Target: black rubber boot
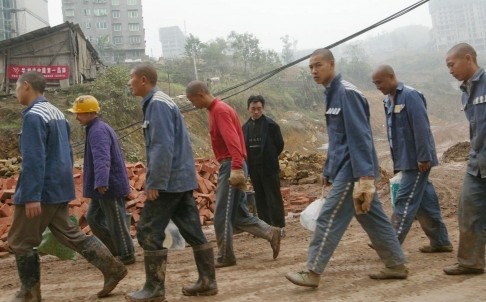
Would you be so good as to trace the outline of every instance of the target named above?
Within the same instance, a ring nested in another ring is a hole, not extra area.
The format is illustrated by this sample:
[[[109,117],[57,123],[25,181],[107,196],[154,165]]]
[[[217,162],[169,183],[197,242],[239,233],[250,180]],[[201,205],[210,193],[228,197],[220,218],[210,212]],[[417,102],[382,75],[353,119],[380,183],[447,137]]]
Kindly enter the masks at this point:
[[[188,286],[184,286],[182,289],[182,293],[187,296],[205,296],[216,295],[218,291],[215,275],[215,266],[213,248],[211,243],[207,243],[197,246],[193,246],[193,251],[196,264],[199,275],[197,282],[192,285]]]
[[[36,251],[31,251],[33,252],[23,255],[15,255],[16,261],[19,277],[21,284],[20,290],[16,293],[15,297],[10,301],[15,302],[41,302],[40,279],[40,265],[39,256]]]
[[[140,290],[126,295],[126,300],[130,302],[162,302],[167,301],[165,298],[165,278],[167,258],[167,249],[161,249],[152,251],[144,250],[144,259],[146,278],[144,287]]]
[[[90,236],[79,246],[77,250],[86,260],[92,264],[102,272],[104,277],[104,285],[102,290],[97,293],[98,298],[107,296],[128,273],[126,268],[120,261],[115,258],[104,244],[95,236]]]

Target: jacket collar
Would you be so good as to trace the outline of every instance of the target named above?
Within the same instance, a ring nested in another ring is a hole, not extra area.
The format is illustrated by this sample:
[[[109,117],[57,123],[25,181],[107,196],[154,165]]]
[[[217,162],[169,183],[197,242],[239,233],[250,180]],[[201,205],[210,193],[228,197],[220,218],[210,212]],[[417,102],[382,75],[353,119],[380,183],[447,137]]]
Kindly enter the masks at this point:
[[[38,103],[43,102],[47,102],[47,98],[46,100],[45,96],[40,96],[38,97],[32,101],[30,105],[22,111],[22,114],[24,114],[29,111],[32,107]]]
[[[465,81],[460,85],[460,89],[464,92],[466,92],[469,94],[472,87],[477,82],[478,82],[485,72],[483,68],[480,67],[472,77],[471,79]]]
[[[141,101],[141,104],[145,115],[145,110],[148,104],[153,96],[159,89],[156,87],[154,87],[146,96],[145,95]]]

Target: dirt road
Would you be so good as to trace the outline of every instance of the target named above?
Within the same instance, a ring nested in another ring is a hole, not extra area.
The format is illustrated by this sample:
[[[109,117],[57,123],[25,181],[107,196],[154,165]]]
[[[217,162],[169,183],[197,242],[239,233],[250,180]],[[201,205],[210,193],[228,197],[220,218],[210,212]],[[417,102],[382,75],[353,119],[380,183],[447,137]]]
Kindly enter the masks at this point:
[[[322,277],[320,287],[314,290],[298,287],[288,282],[284,276],[286,272],[300,270],[304,267],[308,245],[311,234],[300,225],[298,216],[289,216],[287,220],[287,236],[282,242],[280,256],[274,261],[269,243],[246,234],[235,235],[235,247],[238,265],[217,270],[219,294],[213,297],[183,297],[180,287],[197,279],[197,273],[190,248],[169,253],[166,284],[166,296],[169,301],[197,301],[201,302],[228,301],[236,302],[253,301],[290,301],[294,302],[327,301],[373,301],[400,302],[435,301],[446,302],[469,301],[486,301],[486,275],[474,276],[446,276],[442,271],[443,266],[455,263],[455,253],[431,254],[423,254],[418,251],[419,247],[429,242],[416,222],[403,245],[411,275],[407,280],[376,281],[368,278],[367,273],[380,269],[382,265],[374,251],[367,246],[368,238],[357,222],[353,220]],[[124,301],[124,294],[139,289],[143,284],[145,278],[141,250],[137,247],[137,262],[129,267],[129,273],[108,298],[96,299],[96,292],[102,287],[102,275],[82,258],[76,261],[61,261],[51,256],[42,257],[42,287],[43,301],[50,302],[87,301]],[[456,214],[457,198],[461,185],[466,163],[451,162],[433,169],[431,177],[440,198],[444,219],[454,246],[457,247],[458,234]],[[0,301],[8,301],[19,286],[14,257],[0,259]],[[391,211],[389,191],[385,184],[378,191],[387,213]],[[314,193],[320,190],[315,184],[292,189],[306,190]],[[204,227],[208,239],[214,242],[215,238],[212,227]],[[439,149],[443,152],[447,146],[438,142]],[[451,132],[444,129],[446,134]]]

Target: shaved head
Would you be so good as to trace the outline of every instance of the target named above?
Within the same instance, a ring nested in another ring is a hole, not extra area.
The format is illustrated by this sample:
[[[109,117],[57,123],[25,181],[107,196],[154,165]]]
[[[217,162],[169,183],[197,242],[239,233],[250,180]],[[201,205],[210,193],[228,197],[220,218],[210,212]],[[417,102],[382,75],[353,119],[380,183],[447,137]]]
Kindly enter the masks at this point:
[[[389,65],[384,64],[379,66],[375,68],[372,74],[372,81],[375,86],[379,90],[385,95],[395,95],[398,83],[398,81],[395,75],[393,68]]]
[[[334,57],[332,53],[329,49],[323,48],[319,48],[321,49],[316,49],[311,55],[311,57],[319,55],[326,61],[334,61]]]
[[[147,80],[152,86],[156,86],[157,82],[157,74],[156,70],[153,65],[147,62],[143,62],[145,63],[137,64],[131,71],[139,77],[146,76]]]
[[[395,76],[395,73],[393,69],[390,65],[380,65],[374,69],[373,74],[380,74],[392,76]]]
[[[209,94],[210,94],[210,92],[206,83],[202,81],[192,81],[187,85],[186,90],[186,95],[193,95],[198,93]]]
[[[477,64],[477,54],[474,48],[470,45],[466,43],[459,43],[452,47],[447,53],[447,55],[453,55],[462,58],[468,55],[472,58],[474,63]]]

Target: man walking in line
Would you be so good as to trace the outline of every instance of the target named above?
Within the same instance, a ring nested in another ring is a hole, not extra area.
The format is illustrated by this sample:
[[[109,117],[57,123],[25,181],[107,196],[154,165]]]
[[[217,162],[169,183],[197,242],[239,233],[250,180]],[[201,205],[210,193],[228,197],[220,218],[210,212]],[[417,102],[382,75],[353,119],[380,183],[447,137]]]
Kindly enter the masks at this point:
[[[227,104],[213,96],[204,82],[200,81],[191,81],[186,88],[186,96],[197,109],[206,108],[209,112],[209,129],[213,151],[220,164],[216,193],[216,206],[214,218],[214,224],[218,248],[216,267],[223,267],[236,265],[236,259],[233,248],[233,237],[234,229],[247,232],[269,241],[273,252],[273,259],[277,258],[280,250],[281,228],[273,227],[256,217],[249,214],[246,201],[246,179],[247,169],[245,161],[246,157],[246,150],[240,122],[235,110]]]
[[[69,111],[75,114],[77,119],[82,126],[86,126],[86,135],[83,168],[83,197],[91,199],[86,217],[89,225],[94,234],[107,246],[113,255],[117,257],[126,265],[135,263],[134,246],[126,223],[125,200],[130,191],[130,187],[123,154],[116,135],[112,128],[98,117],[100,107],[96,98],[90,95],[84,95],[78,97]]]
[[[385,96],[384,105],[388,137],[395,173],[401,172],[402,176],[391,220],[397,234],[399,242],[403,243],[416,217],[429,240],[430,244],[419,249],[424,253],[451,252],[453,248],[449,240],[447,229],[442,219],[439,201],[433,185],[428,178],[432,167],[438,165],[434,139],[430,127],[427,111],[425,97],[418,91],[398,81],[392,67],[388,65],[383,65],[376,68],[372,74],[372,80],[375,85]]]

